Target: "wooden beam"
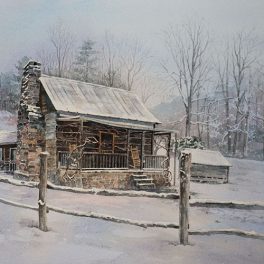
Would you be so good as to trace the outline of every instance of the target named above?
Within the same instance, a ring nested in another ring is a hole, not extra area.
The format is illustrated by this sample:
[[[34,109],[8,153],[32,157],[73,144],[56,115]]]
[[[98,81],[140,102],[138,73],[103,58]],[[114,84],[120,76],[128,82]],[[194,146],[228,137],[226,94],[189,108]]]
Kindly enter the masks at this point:
[[[170,159],[171,145],[171,133],[169,133],[168,136],[168,143],[167,150],[168,164],[168,170],[170,167]]]
[[[38,202],[39,208],[39,229],[45,232],[48,231],[47,224],[47,206],[46,202],[47,182],[47,158],[49,154],[48,152],[41,152],[40,155],[40,168],[39,187],[39,198]]]
[[[180,161],[180,190],[179,211],[179,232],[180,244],[186,245],[188,244],[188,240],[189,218],[189,204],[190,182],[190,178],[191,158],[191,154],[182,152],[181,154]]]
[[[130,129],[127,129],[127,168],[129,168],[129,160],[130,146]]]
[[[177,170],[177,133],[175,133],[174,138],[174,174],[173,181],[173,185],[176,186],[176,182]]]
[[[81,118],[80,123],[80,145],[83,144],[84,144],[84,140],[85,140],[83,137],[83,121]],[[82,157],[79,162],[79,167],[80,171],[82,171],[82,167],[83,159]],[[80,150],[83,151],[83,150],[84,149]]]
[[[154,155],[154,133],[152,130],[151,137],[151,155]]]
[[[143,131],[141,135],[141,156],[140,169],[143,170],[144,166],[144,152],[145,138],[145,132]]]

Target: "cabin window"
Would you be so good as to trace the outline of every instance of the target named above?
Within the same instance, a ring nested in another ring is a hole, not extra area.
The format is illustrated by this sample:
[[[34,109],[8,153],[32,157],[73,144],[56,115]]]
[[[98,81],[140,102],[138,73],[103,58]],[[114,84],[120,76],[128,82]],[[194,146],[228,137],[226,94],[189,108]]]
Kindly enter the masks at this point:
[[[13,161],[16,159],[16,149],[14,148],[10,148],[10,160]]]
[[[4,157],[3,156],[3,148],[0,148],[0,161],[3,161]]]
[[[100,153],[113,153],[114,151],[114,134],[112,133],[100,132]]]

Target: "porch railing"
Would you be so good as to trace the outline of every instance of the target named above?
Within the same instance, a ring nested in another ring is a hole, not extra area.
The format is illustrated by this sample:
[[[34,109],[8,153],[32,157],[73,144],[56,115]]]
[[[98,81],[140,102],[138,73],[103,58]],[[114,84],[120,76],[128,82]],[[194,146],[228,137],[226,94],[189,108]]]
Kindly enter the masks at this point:
[[[82,161],[82,168],[85,169],[96,169],[94,168],[103,169],[110,169],[115,168],[124,169],[128,167],[127,160],[127,155],[125,154],[102,153],[101,153],[84,153]]]
[[[14,161],[0,161],[0,171],[3,171],[7,173],[14,173],[14,172],[16,169],[16,162]]]
[[[145,160],[144,165],[144,169],[158,169],[162,170],[163,168],[164,161],[165,161],[167,157],[163,155],[146,155],[144,156]]]
[[[105,153],[101,153],[85,152],[82,157],[80,167],[83,169],[128,169],[129,167],[127,156],[127,154]],[[167,157],[162,155],[144,155],[144,164],[143,169],[148,169],[163,170],[163,164]],[[69,158],[69,152],[59,152],[59,157],[60,166],[66,167],[68,162],[72,162]],[[76,164],[71,163],[69,167],[77,168]]]
[[[113,169],[115,168],[120,169],[124,169],[128,168],[127,154],[123,154],[103,153],[100,153],[84,152],[81,160],[81,164],[80,164],[82,169]],[[67,152],[59,152],[59,158],[60,166],[64,167],[68,165],[66,163],[71,162],[68,157],[69,157],[69,153]]]

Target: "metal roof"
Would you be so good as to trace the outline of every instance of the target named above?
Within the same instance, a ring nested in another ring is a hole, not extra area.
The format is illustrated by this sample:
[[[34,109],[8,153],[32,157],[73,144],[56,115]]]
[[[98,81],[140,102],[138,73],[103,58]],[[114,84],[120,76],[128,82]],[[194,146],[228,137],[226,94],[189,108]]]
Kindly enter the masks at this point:
[[[135,94],[125,90],[94,84],[82,82],[64,78],[54,77],[43,75],[40,80],[46,92],[55,108],[59,113],[68,114],[72,113],[86,115],[96,118],[97,117],[117,120],[122,118],[122,122],[131,121],[147,123],[148,125],[152,125],[155,123],[160,123],[160,121],[156,118],[152,114]]]
[[[16,144],[17,140],[17,132],[15,131],[9,132],[11,131],[0,131],[0,145]]]
[[[232,166],[228,160],[218,151],[207,150],[195,149],[185,149],[184,152],[192,153],[191,154],[191,160],[192,164],[198,164],[216,166],[224,166],[228,167]]]

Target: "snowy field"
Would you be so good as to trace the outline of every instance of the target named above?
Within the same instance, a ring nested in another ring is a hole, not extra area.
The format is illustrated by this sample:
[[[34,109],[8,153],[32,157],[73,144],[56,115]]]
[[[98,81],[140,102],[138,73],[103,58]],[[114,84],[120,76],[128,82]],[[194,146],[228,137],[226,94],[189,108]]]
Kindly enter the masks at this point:
[[[141,264],[149,263],[153,264],[167,263],[201,264],[212,263],[216,264],[229,263],[254,263],[263,264],[264,255],[263,250],[264,242],[260,240],[245,238],[234,236],[217,235],[207,236],[190,236],[191,245],[186,247],[178,245],[178,231],[170,229],[151,228],[147,229],[121,224],[117,224],[100,220],[63,215],[55,213],[49,213],[48,221],[51,231],[44,233],[34,227],[37,223],[37,213],[30,210],[24,209],[20,209],[0,204],[1,215],[0,236],[0,264],[75,264],[87,263],[91,264],[108,263],[132,264],[136,263]]]
[[[264,201],[264,161],[245,160],[241,159],[236,159],[230,158],[229,160],[232,165],[230,169],[230,175],[228,184],[211,184],[191,183],[191,191],[195,193],[195,197],[200,198],[207,198],[221,200],[251,201]]]
[[[178,246],[178,231],[174,229],[151,228],[145,229],[139,227],[114,223],[96,219],[70,216],[52,212],[48,213],[48,222],[49,232],[43,233],[37,229],[37,212],[31,210],[17,208],[0,203],[0,264],[28,264],[35,263],[44,264],[97,263],[182,263],[187,264],[192,263],[246,263],[264,263],[264,241],[260,240],[229,235],[190,236],[190,246]],[[48,204],[61,207],[66,209],[83,211],[87,212],[91,211],[114,216],[144,221],[151,221],[178,222],[178,202],[174,200],[157,199],[142,197],[131,197],[99,196],[58,191],[48,189]],[[230,184],[205,184],[191,183],[191,190],[194,198],[205,198],[221,200],[252,201],[264,201],[264,162],[249,161],[234,159],[230,159],[233,166],[230,172]],[[264,234],[264,210],[246,210],[222,208],[208,208],[190,207],[190,227],[195,230],[202,229],[236,228],[248,231],[252,230]],[[0,182],[0,197],[25,204],[35,205],[38,198],[38,192],[36,188],[20,187]]]

